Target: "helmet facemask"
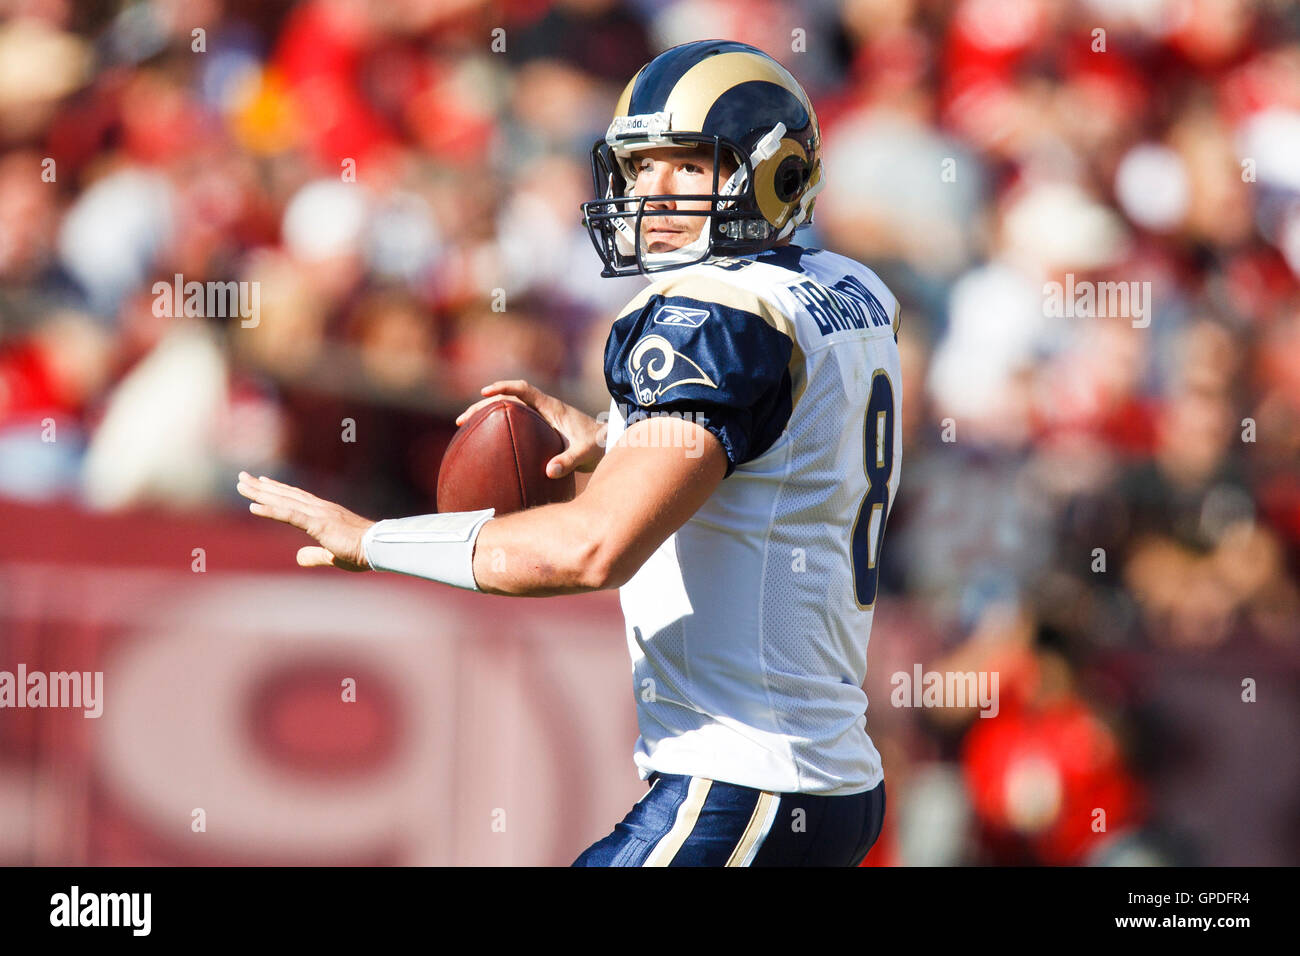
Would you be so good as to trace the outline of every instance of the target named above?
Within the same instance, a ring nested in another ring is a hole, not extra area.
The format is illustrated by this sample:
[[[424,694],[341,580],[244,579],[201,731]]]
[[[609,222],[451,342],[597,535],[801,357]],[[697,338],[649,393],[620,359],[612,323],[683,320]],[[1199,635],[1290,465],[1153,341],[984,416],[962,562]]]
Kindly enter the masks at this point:
[[[720,137],[694,133],[637,133],[614,134],[592,147],[592,166],[595,189],[604,198],[583,203],[584,223],[605,266],[602,276],[617,276],[664,271],[698,263],[718,255],[747,254],[761,249],[762,242],[773,232],[758,210],[753,195],[750,157],[735,144]],[[713,176],[710,194],[671,194],[634,196],[635,170],[625,164],[633,161],[638,150],[657,147],[704,145],[713,149]],[[678,249],[653,254],[645,248],[644,220],[655,217],[678,219],[698,217],[704,220],[697,237]],[[725,183],[719,184],[722,161],[728,153],[735,170]],[[677,209],[682,201],[709,202],[708,209]],[[658,209],[645,207],[655,203],[670,203],[674,208]]]

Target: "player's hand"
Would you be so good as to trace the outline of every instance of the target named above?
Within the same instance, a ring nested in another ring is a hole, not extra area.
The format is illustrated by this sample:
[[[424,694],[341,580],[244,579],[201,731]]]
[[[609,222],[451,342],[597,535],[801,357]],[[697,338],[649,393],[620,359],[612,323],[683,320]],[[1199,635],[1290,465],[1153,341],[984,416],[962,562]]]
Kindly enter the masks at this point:
[[[593,470],[604,455],[607,426],[577,409],[543,392],[522,380],[506,380],[495,382],[482,388],[481,393],[486,397],[467,408],[456,420],[458,427],[479,409],[503,398],[520,402],[534,409],[565,438],[567,445],[564,451],[552,458],[547,464],[546,473],[549,478],[560,478],[574,470],[588,472]]]
[[[297,552],[297,563],[304,567],[330,566],[350,571],[370,570],[362,546],[362,539],[366,531],[374,522],[353,513],[336,504],[318,498],[300,489],[265,477],[254,477],[241,470],[237,487],[240,494],[252,501],[248,509],[254,514],[280,521],[301,529],[318,541],[320,545],[303,547]]]

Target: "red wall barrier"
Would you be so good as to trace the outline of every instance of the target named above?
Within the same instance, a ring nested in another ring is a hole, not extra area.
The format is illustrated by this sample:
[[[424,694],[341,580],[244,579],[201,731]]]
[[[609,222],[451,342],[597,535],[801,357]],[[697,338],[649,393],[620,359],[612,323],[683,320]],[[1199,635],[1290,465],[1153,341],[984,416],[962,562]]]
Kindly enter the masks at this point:
[[[302,534],[235,516],[178,517],[167,513],[88,515],[71,508],[0,504],[0,671],[103,671],[103,716],[88,719],[80,709],[0,708],[0,864],[566,864],[616,823],[644,791],[630,759],[637,727],[621,618],[614,593],[538,600],[489,597],[390,574],[354,575],[294,565]],[[355,701],[344,700],[346,680],[354,681]],[[199,547],[206,570],[195,570]]]

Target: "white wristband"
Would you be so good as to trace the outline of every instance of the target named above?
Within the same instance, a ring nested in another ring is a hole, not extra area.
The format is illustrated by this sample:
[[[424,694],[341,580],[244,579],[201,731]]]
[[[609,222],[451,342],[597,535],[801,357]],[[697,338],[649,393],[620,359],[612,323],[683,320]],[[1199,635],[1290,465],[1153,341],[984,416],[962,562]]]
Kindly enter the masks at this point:
[[[494,509],[479,511],[424,515],[379,521],[369,528],[363,538],[363,552],[372,569],[402,573],[441,582],[464,589],[478,590],[473,571],[473,553],[476,539],[483,525],[494,516]]]

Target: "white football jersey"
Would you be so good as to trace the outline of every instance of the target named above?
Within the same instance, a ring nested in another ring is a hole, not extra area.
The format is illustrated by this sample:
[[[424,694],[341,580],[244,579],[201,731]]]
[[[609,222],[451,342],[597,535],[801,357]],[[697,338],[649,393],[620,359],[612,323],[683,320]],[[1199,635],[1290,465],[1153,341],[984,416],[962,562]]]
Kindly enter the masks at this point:
[[[884,530],[901,472],[901,404],[897,300],[870,268],[827,251],[785,246],[757,256],[718,260],[659,275],[616,319],[606,347],[605,368],[612,401],[608,444],[617,442],[631,419],[657,414],[692,416],[719,438],[728,456],[728,475],[703,507],[658,549],[621,590],[640,729],[634,758],[643,779],[653,771],[704,777],[769,791],[849,795],[873,788],[883,779],[880,757],[866,729],[864,681]]]

